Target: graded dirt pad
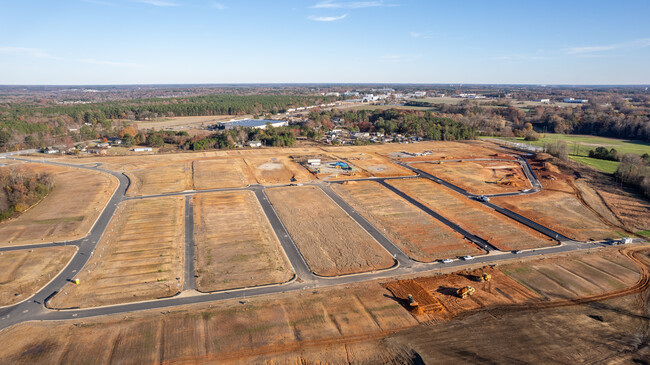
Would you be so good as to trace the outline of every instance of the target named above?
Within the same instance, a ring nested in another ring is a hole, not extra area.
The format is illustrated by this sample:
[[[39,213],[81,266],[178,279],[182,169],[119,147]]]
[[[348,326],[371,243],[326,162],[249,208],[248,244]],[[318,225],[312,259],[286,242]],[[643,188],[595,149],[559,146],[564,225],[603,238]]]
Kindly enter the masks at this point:
[[[416,174],[412,171],[392,162],[387,158],[374,153],[347,153],[339,152],[334,155],[340,160],[348,163],[362,170],[351,178],[366,177],[363,175],[378,177],[412,176]],[[346,176],[339,176],[343,179]]]
[[[303,167],[296,163],[286,156],[274,156],[275,157],[257,156],[246,156],[244,159],[258,182],[261,184],[284,184],[292,182],[306,182],[313,179],[311,173]]]
[[[313,272],[323,276],[332,276],[370,271],[389,268],[395,264],[391,255],[371,236],[320,189],[313,186],[303,186],[299,187],[267,189],[266,193],[279,216]]]
[[[625,225],[630,231],[635,231],[650,230],[650,204],[648,201],[632,197],[609,193],[605,191],[599,190],[598,193],[607,205]]]
[[[426,151],[432,152],[430,155],[417,157],[413,156],[401,159],[405,161],[420,161],[446,159],[486,158],[495,154],[495,150],[488,147],[493,147],[493,145],[476,141],[451,142],[443,141],[430,141],[405,144],[390,143],[366,145],[367,146],[326,146],[321,149],[334,154],[343,153],[373,153],[386,156],[395,156],[404,151],[411,153],[422,153]]]
[[[251,181],[250,173],[248,168],[242,160],[238,158],[229,158],[231,159],[207,160],[197,160],[193,161],[194,186],[197,190],[204,189],[224,188],[243,187],[249,185]]]
[[[154,363],[167,362],[232,364],[251,363],[299,363],[304,362],[353,363],[402,363],[390,349],[382,348],[379,343],[380,339],[397,331],[417,325],[417,321],[395,301],[387,297],[388,292],[373,282],[353,287],[283,294],[262,298],[252,298],[244,304],[234,300],[209,305],[205,304],[174,308],[161,314],[160,310],[59,322],[37,322],[25,323],[0,332],[0,363],[14,364],[55,363],[75,364],[80,363]]]
[[[332,188],[346,200],[354,209],[358,211],[403,251],[412,258],[419,261],[429,262],[439,259],[459,256],[484,254],[482,250],[459,234],[418,208],[405,201],[400,197],[378,183],[371,181],[360,181],[341,184],[331,184]]]
[[[470,199],[427,179],[403,179],[386,181],[391,185],[424,204],[436,212],[470,232],[484,239],[502,251],[527,249],[552,246],[557,243],[537,232],[488,208],[476,201]]]
[[[579,255],[574,254],[567,257],[557,258],[517,264],[511,264],[501,267],[502,271],[515,280],[536,293],[545,300],[574,299],[619,290],[630,287],[636,283],[640,277],[639,268],[628,258],[615,250],[602,250],[598,252]]]
[[[197,289],[205,292],[286,282],[293,276],[290,265],[271,226],[253,192],[247,191],[198,194],[194,196],[194,211],[196,255]]]
[[[176,163],[170,163],[158,165],[149,165],[146,167],[130,171],[126,174],[131,180],[131,184],[128,189],[127,196],[153,195],[194,189],[192,181],[192,167],[191,162],[180,162]]]
[[[412,166],[457,186],[473,194],[495,194],[520,191],[520,190],[532,188],[532,186],[526,177],[519,163],[507,161],[497,161],[440,161],[443,163],[421,163],[413,164]]]
[[[545,226],[570,238],[581,241],[611,239],[620,237],[613,228],[606,224],[595,214],[581,203],[574,195],[558,191],[544,190],[535,194],[493,198],[492,202]]]
[[[55,308],[90,307],[151,299],[170,296],[180,291],[184,275],[183,269],[184,257],[184,197],[167,197],[126,201],[120,205],[88,264],[78,273],[79,285],[69,283],[51,300],[50,306]]]
[[[44,286],[62,270],[76,251],[75,247],[71,246],[19,250],[15,251],[0,252],[0,306],[10,305],[24,300],[32,295],[42,287]]]
[[[49,242],[69,241],[81,238],[87,235],[114,192],[118,185],[118,180],[105,173],[51,165],[29,163],[22,165],[37,172],[51,172],[54,176],[54,187],[48,195],[40,202],[15,218],[0,223],[0,246],[11,246]]]

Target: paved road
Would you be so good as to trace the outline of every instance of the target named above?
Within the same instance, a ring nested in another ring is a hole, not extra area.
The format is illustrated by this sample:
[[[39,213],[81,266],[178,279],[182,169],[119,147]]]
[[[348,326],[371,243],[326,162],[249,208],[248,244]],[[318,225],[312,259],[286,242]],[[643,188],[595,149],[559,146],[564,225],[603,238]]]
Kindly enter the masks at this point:
[[[194,250],[195,252],[194,231],[194,222],[192,196],[187,195],[185,202],[185,266],[183,290],[196,290],[195,269],[194,267],[195,263],[195,257]]]
[[[325,278],[314,275],[279,218],[264,192],[264,187],[256,185],[238,189],[221,189],[203,190],[199,192],[235,190],[247,189],[254,192],[270,222],[296,274],[298,279],[282,285],[275,285],[203,294],[193,291],[185,291],[186,295],[150,301],[86,309],[50,310],[45,305],[48,299],[52,297],[81,271],[92,254],[119,204],[123,199],[130,182],[125,175],[102,169],[97,166],[71,165],[49,161],[42,161],[47,163],[105,172],[118,178],[120,185],[86,238],[66,243],[80,248],[69,264],[49,283],[32,297],[21,303],[0,309],[0,329],[29,320],[54,320],[82,318],[150,309],[165,308],[180,305],[216,301],[225,299],[240,298],[276,293],[303,290],[313,290],[318,288],[423,272],[446,268],[455,268],[468,264],[463,261],[455,261],[449,264],[437,263],[420,263],[412,260],[327,186],[321,183],[324,192],[329,196],[374,237],[391,253],[395,256],[400,265],[394,269],[332,278]],[[486,255],[476,257],[471,263],[489,264],[520,257],[539,256],[550,253],[568,252],[607,245],[603,243],[593,243],[587,244],[566,240],[561,246],[525,251],[518,255],[507,252],[491,251]],[[186,237],[186,257],[193,257],[192,250],[194,246],[191,231],[193,227],[191,197],[187,196],[186,201],[186,213],[185,222],[188,235]],[[193,278],[192,260],[187,260],[184,289],[194,288],[194,280],[188,283],[188,278]],[[42,244],[0,248],[4,251],[32,248],[57,246],[62,243]],[[425,177],[444,184],[445,182],[411,167],[406,166]],[[157,195],[162,196],[200,193],[192,191]],[[399,194],[410,202],[418,202],[399,191]],[[425,207],[420,204],[419,207],[431,214],[437,214]],[[385,185],[384,179],[374,179]],[[136,199],[144,199],[149,197],[137,197]]]

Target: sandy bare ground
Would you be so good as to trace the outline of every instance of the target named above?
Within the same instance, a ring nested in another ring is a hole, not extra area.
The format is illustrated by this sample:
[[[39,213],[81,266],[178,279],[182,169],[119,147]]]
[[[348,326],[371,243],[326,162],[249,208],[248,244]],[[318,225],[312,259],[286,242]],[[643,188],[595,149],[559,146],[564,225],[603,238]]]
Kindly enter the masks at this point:
[[[360,169],[352,178],[367,177],[371,176],[378,177],[385,177],[408,176],[416,175],[415,173],[408,169],[394,163],[384,156],[373,153],[363,153],[365,152],[349,153],[339,152],[333,155],[337,160],[344,161],[357,168]],[[345,179],[346,175],[341,175],[339,179]]]
[[[493,245],[503,251],[543,247],[555,245],[556,243],[537,232],[486,207],[478,202],[465,197],[432,181],[424,179],[407,179],[403,180],[392,180],[388,183],[426,205],[433,210],[470,232],[486,240]]]
[[[56,308],[81,307],[90,307],[151,299],[170,296],[180,291],[183,280],[184,246],[184,197],[166,197],[160,198],[128,201],[121,204],[89,262],[77,276],[80,280],[80,285],[68,284],[51,300],[50,306]]]
[[[494,194],[518,191],[524,189],[532,188],[531,184],[527,180],[520,165],[516,162],[496,161],[464,161],[462,162],[425,163],[412,165],[413,166],[462,188],[473,194]]]
[[[148,166],[145,168],[134,170],[127,173],[131,181],[127,194],[128,196],[145,195],[150,195],[173,192],[177,192],[193,189],[192,176],[192,166],[190,162],[181,162],[176,163]]]
[[[248,186],[251,182],[256,182],[252,176],[247,166],[242,159],[236,158],[228,159],[200,160],[193,161],[193,168],[194,188],[200,189],[227,188]]]
[[[312,186],[304,186],[288,188],[276,188],[268,189],[266,193],[281,219],[312,270],[318,275],[329,276],[356,273],[388,268],[394,265],[393,258],[385,249],[323,192],[319,188]]]
[[[199,194],[194,196],[195,233],[196,253],[197,288],[204,292],[286,282],[293,276],[293,272],[276,236],[253,193],[248,191]]]
[[[459,234],[421,210],[407,202],[378,183],[369,181],[332,184],[333,189],[376,227],[386,234],[390,240],[411,257],[419,261],[431,262],[437,259],[468,255],[479,255],[485,253],[474,244],[466,240]]]
[[[259,183],[268,185],[279,184],[284,184],[292,182],[305,182],[313,180],[312,174],[303,167],[291,160],[288,156],[278,155],[272,157],[262,156],[252,156],[244,158],[246,163]]]
[[[75,247],[71,246],[65,246],[63,247],[57,247],[34,249],[28,249],[16,251],[0,252],[0,306],[10,305],[21,301],[29,297],[50,281],[65,266],[76,251]]]
[[[104,173],[50,165],[28,163],[23,165],[35,171],[53,173],[55,186],[49,194],[39,203],[17,217],[0,223],[0,246],[9,246],[79,239],[87,235],[117,187],[119,182],[113,177]]]

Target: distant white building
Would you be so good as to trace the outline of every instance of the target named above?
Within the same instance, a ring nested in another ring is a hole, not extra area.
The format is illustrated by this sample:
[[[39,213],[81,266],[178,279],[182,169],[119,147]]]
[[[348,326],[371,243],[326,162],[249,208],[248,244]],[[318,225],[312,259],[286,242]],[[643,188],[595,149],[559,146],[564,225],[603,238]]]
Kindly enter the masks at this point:
[[[320,166],[321,164],[321,159],[308,159],[307,161],[308,165],[313,166]]]
[[[132,151],[137,152],[148,152],[153,151],[153,148],[151,147],[135,147],[137,148],[133,148]]]
[[[261,141],[257,140],[255,141],[250,141],[249,143],[249,147],[256,148],[260,148],[262,145]]]
[[[533,101],[541,103],[545,104],[549,104],[550,103],[550,99],[538,99]]]
[[[572,98],[565,98],[564,97],[563,102],[568,103],[574,103],[581,104],[588,103],[588,99],[575,99],[571,97]]]

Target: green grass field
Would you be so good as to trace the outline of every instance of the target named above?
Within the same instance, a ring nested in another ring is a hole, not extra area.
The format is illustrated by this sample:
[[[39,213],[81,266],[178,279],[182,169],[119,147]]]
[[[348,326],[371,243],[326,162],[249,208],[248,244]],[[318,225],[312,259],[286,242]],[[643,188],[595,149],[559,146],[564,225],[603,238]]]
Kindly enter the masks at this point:
[[[497,137],[497,138],[516,142],[525,143],[538,146],[554,143],[559,140],[567,142],[569,150],[570,158],[576,161],[593,167],[603,172],[612,173],[616,171],[619,163],[615,161],[611,161],[589,158],[588,155],[589,151],[601,146],[609,149],[613,148],[617,150],[620,156],[626,153],[634,153],[640,155],[646,153],[650,154],[650,143],[639,141],[618,139],[603,137],[584,135],[568,135],[547,133],[541,136],[540,141],[526,141],[522,138],[508,137]]]

